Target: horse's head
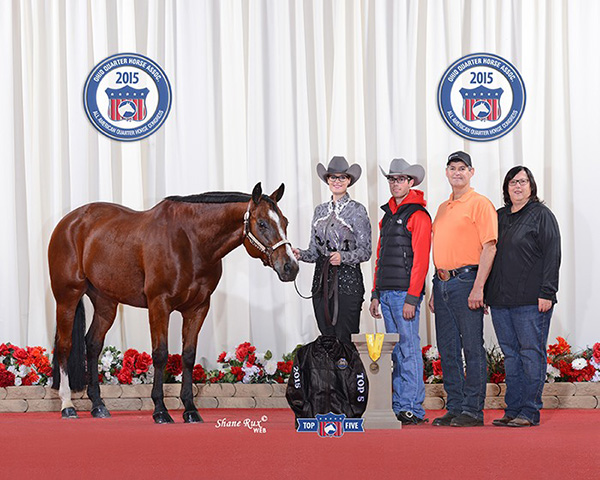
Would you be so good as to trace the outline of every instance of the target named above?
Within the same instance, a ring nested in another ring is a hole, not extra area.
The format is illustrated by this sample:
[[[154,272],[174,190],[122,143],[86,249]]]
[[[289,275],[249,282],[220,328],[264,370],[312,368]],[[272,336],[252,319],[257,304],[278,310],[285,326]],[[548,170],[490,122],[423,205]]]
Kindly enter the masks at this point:
[[[278,275],[281,281],[292,281],[296,278],[299,268],[298,263],[294,256],[286,236],[288,221],[277,206],[277,202],[281,199],[284,191],[284,183],[269,196],[263,196],[261,185],[259,182],[254,188],[244,219],[244,245],[250,256],[262,259],[264,265],[272,267]]]

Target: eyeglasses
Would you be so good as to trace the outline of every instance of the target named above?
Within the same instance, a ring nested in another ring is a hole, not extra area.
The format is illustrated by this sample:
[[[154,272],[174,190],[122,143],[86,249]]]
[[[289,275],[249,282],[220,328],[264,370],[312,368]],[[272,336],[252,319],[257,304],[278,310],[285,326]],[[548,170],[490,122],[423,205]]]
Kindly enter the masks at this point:
[[[508,185],[512,187],[516,186],[518,183],[520,186],[524,186],[528,184],[529,183],[529,179],[528,178],[524,178],[522,179],[513,179],[508,182]]]
[[[346,181],[349,177],[346,175],[331,175],[329,177],[328,175],[328,180],[330,183],[341,182],[339,183]]]
[[[387,179],[390,184],[394,184],[396,183],[400,184],[406,182],[407,182],[412,178],[408,176],[388,176]]]

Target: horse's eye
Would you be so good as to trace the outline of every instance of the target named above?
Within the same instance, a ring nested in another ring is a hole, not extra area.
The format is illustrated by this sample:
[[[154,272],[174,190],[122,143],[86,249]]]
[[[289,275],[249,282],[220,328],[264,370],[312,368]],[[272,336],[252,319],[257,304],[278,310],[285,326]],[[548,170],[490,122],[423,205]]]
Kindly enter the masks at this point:
[[[267,224],[262,220],[259,220],[258,222],[259,228],[264,230],[265,229],[267,228]]]

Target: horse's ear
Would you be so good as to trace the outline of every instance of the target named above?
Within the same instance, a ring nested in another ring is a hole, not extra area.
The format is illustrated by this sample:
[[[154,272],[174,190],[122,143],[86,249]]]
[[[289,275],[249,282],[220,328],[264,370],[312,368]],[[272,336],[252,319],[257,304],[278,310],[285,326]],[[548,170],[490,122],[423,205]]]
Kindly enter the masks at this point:
[[[260,202],[260,201],[262,193],[262,189],[261,184],[259,181],[255,186],[252,192],[252,199],[256,205]]]
[[[279,188],[270,195],[270,198],[276,202],[276,203],[279,202],[282,197],[284,193],[285,187],[284,183],[282,183]]]

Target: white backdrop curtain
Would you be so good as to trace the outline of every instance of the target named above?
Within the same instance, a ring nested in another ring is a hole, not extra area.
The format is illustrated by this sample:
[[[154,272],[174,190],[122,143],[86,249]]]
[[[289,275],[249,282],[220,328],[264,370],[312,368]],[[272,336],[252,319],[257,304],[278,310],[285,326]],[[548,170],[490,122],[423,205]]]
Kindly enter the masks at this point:
[[[600,77],[600,2],[589,0],[464,0],[360,1],[282,0],[254,1],[94,0],[0,1],[0,90],[4,98],[0,124],[0,226],[0,342],[51,347],[54,334],[54,301],[50,290],[46,252],[51,231],[62,216],[82,204],[100,200],[120,203],[136,209],[147,209],[168,195],[218,190],[250,191],[258,180],[270,194],[283,181],[287,189],[280,206],[290,221],[288,235],[296,246],[307,247],[313,207],[329,198],[327,188],[315,175],[315,165],[339,154],[362,166],[364,174],[350,194],[367,207],[374,228],[390,192],[377,166],[400,156],[423,165],[428,173],[423,186],[432,216],[451,192],[443,172],[448,153],[460,149],[471,152],[476,170],[473,186],[501,207],[501,180],[511,166],[524,163],[534,171],[541,196],[557,216],[562,232],[563,259],[559,296],[550,336],[562,335],[580,348],[600,340],[600,327],[592,298],[600,289],[598,252],[597,191],[599,117],[591,110],[596,94],[592,84]],[[249,339],[261,351],[271,348],[277,356],[317,337],[311,302],[298,298],[291,284],[283,284],[258,261],[249,258],[242,247],[225,258],[223,276],[199,339],[199,359],[214,364],[217,354]],[[109,140],[91,127],[82,105],[82,89],[89,71],[104,58],[124,51],[146,55],[163,66],[173,89],[173,109],[159,133],[131,144]],[[526,111],[519,126],[498,141],[478,143],[463,140],[445,127],[436,104],[437,87],[444,70],[459,57],[476,52],[496,53],[518,68],[528,89]],[[117,321],[107,337],[107,344],[150,351],[147,311],[120,306]],[[422,344],[435,343],[433,320],[422,304]],[[171,315],[170,351],[180,352],[180,316]],[[364,304],[361,331],[383,331],[383,323],[371,320]],[[300,290],[309,292],[313,266],[303,264],[299,278]],[[363,266],[367,290],[371,287],[373,260]],[[488,316],[485,341],[495,341]]]

